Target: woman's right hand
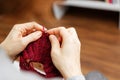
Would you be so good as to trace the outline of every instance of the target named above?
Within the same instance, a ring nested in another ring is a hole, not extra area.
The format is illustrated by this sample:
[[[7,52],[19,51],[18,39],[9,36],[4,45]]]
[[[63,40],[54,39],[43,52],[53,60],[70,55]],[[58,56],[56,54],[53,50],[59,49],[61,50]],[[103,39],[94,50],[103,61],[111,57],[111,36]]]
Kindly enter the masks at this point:
[[[48,30],[49,35],[50,34],[49,38],[51,42],[52,47],[51,54],[52,59],[53,63],[56,67],[61,73],[65,79],[71,78],[71,77],[80,75],[82,74],[81,70],[80,59],[80,52],[81,44],[78,37],[75,29],[73,28],[69,28],[67,29],[63,27],[58,27],[60,28],[55,28]]]

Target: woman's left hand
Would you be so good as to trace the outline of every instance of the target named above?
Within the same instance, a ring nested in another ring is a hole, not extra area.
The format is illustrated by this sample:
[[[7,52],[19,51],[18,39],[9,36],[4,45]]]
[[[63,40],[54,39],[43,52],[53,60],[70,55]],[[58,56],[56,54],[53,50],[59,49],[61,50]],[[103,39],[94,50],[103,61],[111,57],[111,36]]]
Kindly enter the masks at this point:
[[[1,47],[5,50],[8,55],[9,56],[13,58],[22,51],[24,50],[29,43],[34,41],[40,38],[42,34],[43,27],[35,22],[28,22],[30,23],[18,24],[14,25],[14,26],[10,32],[5,40],[1,43]]]

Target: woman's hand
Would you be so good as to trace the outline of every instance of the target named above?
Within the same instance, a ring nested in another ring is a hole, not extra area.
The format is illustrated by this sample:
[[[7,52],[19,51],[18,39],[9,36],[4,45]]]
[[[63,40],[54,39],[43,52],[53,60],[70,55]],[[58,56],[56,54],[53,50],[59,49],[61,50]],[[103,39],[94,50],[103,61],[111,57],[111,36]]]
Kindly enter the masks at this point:
[[[82,74],[81,72],[80,57],[80,50],[81,44],[79,40],[76,32],[74,28],[69,28],[67,29],[63,27],[58,27],[60,28],[55,28],[48,30],[48,33],[52,35],[49,36],[51,43],[52,47],[51,54],[52,60],[57,69],[59,70],[65,79],[75,76],[81,75]]]
[[[14,57],[26,48],[26,47],[29,43],[34,41],[41,37],[42,33],[41,31],[43,30],[43,27],[35,22],[31,22],[27,23],[21,24],[16,24],[12,29],[5,40],[1,43],[1,47],[6,50],[7,54],[11,57],[13,58]]]

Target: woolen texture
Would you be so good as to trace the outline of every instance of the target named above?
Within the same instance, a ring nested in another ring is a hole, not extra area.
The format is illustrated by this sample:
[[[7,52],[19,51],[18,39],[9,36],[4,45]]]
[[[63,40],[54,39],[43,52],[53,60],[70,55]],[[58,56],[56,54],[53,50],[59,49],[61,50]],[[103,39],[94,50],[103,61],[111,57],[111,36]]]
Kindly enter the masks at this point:
[[[60,73],[55,67],[52,62],[51,55],[50,56],[51,50],[51,44],[49,38],[49,34],[44,32],[43,32],[41,37],[36,41],[33,42],[29,44],[26,48],[20,55],[20,68],[23,70],[31,71],[36,73],[44,77],[49,78],[58,77],[62,77]],[[37,62],[43,64],[43,68],[46,74],[47,75],[44,75],[35,70],[34,67],[31,62]]]

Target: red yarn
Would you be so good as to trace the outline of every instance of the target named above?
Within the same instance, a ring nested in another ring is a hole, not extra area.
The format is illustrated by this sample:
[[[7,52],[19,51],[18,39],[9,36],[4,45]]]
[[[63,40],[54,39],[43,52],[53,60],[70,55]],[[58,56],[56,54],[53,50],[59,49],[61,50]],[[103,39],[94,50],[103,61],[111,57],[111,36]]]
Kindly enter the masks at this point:
[[[49,38],[49,34],[44,32],[43,33],[41,38],[40,38],[36,41],[29,44],[26,48],[20,55],[20,68],[23,70],[31,71],[43,76],[47,78],[57,77],[61,77],[61,76],[60,72],[56,69],[52,62],[50,54],[51,50],[51,44]],[[43,68],[46,74],[47,75],[44,75],[35,70],[34,67],[33,67],[31,62],[37,62],[43,64]]]

